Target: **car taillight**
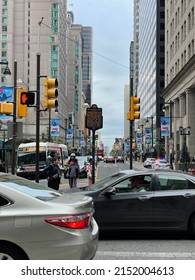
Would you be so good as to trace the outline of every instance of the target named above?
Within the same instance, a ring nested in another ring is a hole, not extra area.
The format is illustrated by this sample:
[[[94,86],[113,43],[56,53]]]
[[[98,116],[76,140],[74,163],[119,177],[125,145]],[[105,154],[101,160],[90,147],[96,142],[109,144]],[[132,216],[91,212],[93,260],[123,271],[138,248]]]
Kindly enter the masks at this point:
[[[88,227],[90,222],[90,213],[84,213],[86,214],[69,215],[54,217],[47,218],[43,219],[46,220],[44,221],[50,224],[62,227],[65,227],[75,229],[84,229]]]

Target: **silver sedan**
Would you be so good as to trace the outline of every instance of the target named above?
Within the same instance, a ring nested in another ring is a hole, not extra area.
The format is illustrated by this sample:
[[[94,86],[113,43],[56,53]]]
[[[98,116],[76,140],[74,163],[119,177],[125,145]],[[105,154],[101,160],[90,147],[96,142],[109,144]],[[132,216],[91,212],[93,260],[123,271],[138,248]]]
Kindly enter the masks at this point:
[[[64,194],[31,181],[19,177],[4,173],[0,173],[0,259],[7,260],[11,259],[20,260],[60,260],[67,259],[71,260],[76,259],[93,259],[97,249],[98,243],[98,236],[99,230],[96,222],[93,217],[93,205],[92,198],[80,195],[76,196],[71,194]]]

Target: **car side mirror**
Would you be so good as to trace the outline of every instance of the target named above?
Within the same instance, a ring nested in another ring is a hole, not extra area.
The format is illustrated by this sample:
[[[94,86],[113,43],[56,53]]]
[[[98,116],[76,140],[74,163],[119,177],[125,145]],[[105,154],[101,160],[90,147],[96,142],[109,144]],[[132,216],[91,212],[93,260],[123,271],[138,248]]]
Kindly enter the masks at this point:
[[[101,194],[106,195],[115,195],[117,192],[115,187],[110,187],[106,188],[104,192]]]

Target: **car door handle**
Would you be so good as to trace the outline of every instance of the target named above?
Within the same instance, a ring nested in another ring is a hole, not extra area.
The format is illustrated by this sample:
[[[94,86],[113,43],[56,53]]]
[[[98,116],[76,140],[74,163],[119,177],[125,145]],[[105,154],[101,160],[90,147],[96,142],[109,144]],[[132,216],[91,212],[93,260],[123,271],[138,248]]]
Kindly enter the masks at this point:
[[[186,193],[183,195],[185,198],[189,198],[194,196],[195,195],[190,193]]]
[[[139,200],[144,201],[150,199],[152,196],[143,195],[143,196],[138,197]]]

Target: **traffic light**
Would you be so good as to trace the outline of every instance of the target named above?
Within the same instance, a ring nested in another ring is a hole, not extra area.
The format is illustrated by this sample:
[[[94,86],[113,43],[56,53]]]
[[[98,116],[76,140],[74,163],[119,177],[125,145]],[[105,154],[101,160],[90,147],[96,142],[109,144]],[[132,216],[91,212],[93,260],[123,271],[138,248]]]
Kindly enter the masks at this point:
[[[29,106],[27,105],[34,105],[35,101],[35,92],[29,91],[28,92],[26,91],[22,92],[21,91],[20,102],[21,104]]]
[[[11,103],[0,103],[0,112],[1,114],[5,114],[9,115],[13,114],[13,104]]]
[[[130,99],[130,120],[140,119],[140,115],[139,110],[140,112],[140,106],[136,104],[139,104],[140,102],[140,98],[131,96]]]
[[[26,117],[27,115],[27,104],[25,103],[23,103],[25,95],[26,93],[27,95],[27,90],[23,88],[19,89],[18,88],[17,101],[18,101],[17,104],[17,116],[20,117]]]
[[[56,99],[58,95],[58,89],[57,91],[58,83],[57,79],[48,77],[47,76],[44,80],[44,108],[47,109],[54,108],[58,107],[58,101]]]

